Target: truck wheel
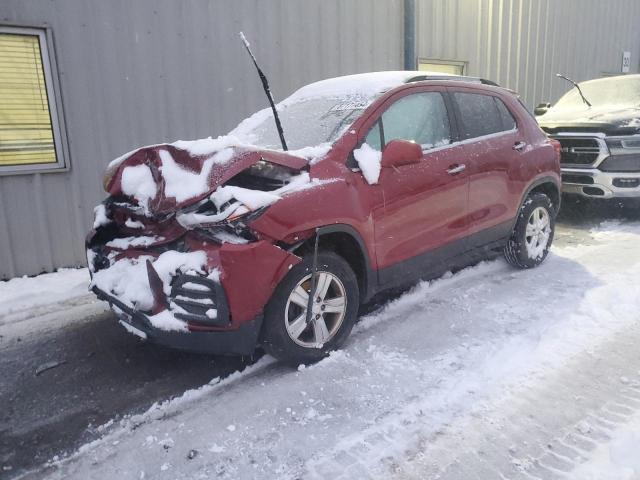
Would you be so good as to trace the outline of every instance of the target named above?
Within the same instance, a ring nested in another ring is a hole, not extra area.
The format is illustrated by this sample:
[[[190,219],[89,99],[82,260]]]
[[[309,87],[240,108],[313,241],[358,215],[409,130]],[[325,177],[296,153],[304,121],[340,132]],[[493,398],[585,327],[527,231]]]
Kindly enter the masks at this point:
[[[356,276],[346,261],[334,252],[320,251],[317,260],[317,281],[312,306],[312,314],[307,324],[307,304],[311,287],[311,276],[313,260],[313,254],[306,255],[301,262],[293,267],[277,287],[265,310],[262,343],[266,351],[277,359],[293,364],[310,363],[320,360],[331,351],[340,347],[349,335],[356,320],[359,303],[359,292]]]
[[[513,233],[504,249],[504,256],[509,264],[522,269],[532,268],[543,262],[547,255],[553,240],[555,224],[554,210],[551,201],[544,193],[534,193],[529,196],[521,207]]]

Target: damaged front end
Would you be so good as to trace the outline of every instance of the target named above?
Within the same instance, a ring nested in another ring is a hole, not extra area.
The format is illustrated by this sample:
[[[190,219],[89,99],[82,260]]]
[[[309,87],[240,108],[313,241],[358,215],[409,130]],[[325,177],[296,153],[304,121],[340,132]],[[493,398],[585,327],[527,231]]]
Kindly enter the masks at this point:
[[[275,240],[253,230],[250,224],[265,213],[270,205],[309,182],[304,160],[294,157],[290,160],[279,154],[275,161],[269,161],[256,151],[236,151],[227,162],[207,167],[206,162],[217,154],[209,154],[203,159],[183,156],[170,146],[158,146],[149,151],[138,151],[121,163],[105,184],[110,197],[97,207],[94,227],[87,238],[87,258],[92,278],[91,287],[98,297],[108,302],[129,331],[169,346],[210,353],[251,354],[256,346],[264,307],[279,281],[300,258],[276,246]],[[180,184],[193,192],[177,190],[175,178],[167,178],[170,171],[180,177]]]
[[[297,172],[293,169],[271,163],[262,159],[227,181],[212,194],[199,202],[176,213],[176,219],[179,224],[219,243],[230,243],[243,244],[259,239],[247,225],[256,219],[272,204],[281,199],[281,196],[301,185],[309,182],[308,172]]]

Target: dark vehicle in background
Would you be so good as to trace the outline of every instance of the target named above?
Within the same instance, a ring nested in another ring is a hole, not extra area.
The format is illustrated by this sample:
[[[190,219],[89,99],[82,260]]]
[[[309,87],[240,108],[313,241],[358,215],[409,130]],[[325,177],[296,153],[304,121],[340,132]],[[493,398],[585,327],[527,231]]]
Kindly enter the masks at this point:
[[[544,261],[553,239],[555,218],[560,204],[559,144],[544,134],[513,92],[471,78],[430,76],[422,72],[382,72],[329,79],[304,87],[279,104],[278,110],[290,150],[283,151],[269,110],[258,112],[225,137],[145,147],[112,162],[104,179],[109,198],[96,209],[96,221],[86,243],[94,293],[111,304],[126,330],[161,344],[209,353],[251,354],[259,344],[277,358],[296,363],[318,360],[344,342],[357,319],[358,306],[382,290],[437,276],[500,251],[517,268],[531,268]]]
[[[625,75],[586,81],[578,84],[579,88],[572,88],[552,106],[541,104],[536,109],[537,120],[543,130],[561,143],[561,158],[563,193],[594,199],[607,199],[640,198],[640,75]]]

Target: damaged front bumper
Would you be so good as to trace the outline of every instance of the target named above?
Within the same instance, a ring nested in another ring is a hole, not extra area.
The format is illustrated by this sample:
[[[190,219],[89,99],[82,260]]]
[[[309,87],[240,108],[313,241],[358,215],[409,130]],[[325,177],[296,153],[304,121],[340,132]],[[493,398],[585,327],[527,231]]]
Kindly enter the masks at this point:
[[[101,299],[109,303],[119,319],[152,342],[180,349],[209,354],[230,354],[247,355],[252,354],[258,344],[264,309],[277,285],[292,266],[300,261],[299,257],[265,240],[242,244],[215,244],[199,240],[188,234],[184,244],[189,252],[204,252],[206,259],[202,273],[177,271],[171,278],[169,289],[163,288],[159,279],[153,280],[157,275],[150,262],[146,259],[149,276],[149,288],[153,291],[155,302],[153,307],[147,310],[134,308],[131,302],[126,302],[112,291],[93,281],[91,290]],[[164,313],[169,313],[181,328],[161,328],[156,319]],[[92,278],[113,266],[113,260],[108,260],[109,265],[92,272]],[[94,253],[90,263],[101,264],[101,255],[90,249]],[[127,257],[140,264],[149,252],[139,251],[141,258]],[[211,272],[217,272],[213,278]]]
[[[256,348],[263,317],[261,313],[254,318],[241,324],[234,330],[202,331],[193,330],[185,332],[177,331],[166,331],[153,327],[146,314],[131,308],[114,296],[110,295],[94,286],[92,290],[100,300],[108,302],[120,321],[133,329],[127,328],[130,332],[138,335],[151,342],[170,347],[195,353],[241,355],[251,355]]]

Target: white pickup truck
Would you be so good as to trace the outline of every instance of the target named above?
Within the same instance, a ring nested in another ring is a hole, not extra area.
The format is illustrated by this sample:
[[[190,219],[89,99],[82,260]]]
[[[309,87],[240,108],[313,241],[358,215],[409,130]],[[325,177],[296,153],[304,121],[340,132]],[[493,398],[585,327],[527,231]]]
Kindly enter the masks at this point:
[[[561,143],[561,158],[563,193],[592,198],[619,198],[640,197],[640,75],[624,75],[586,81],[577,84],[554,104],[539,104],[535,111],[538,122],[543,130]]]

